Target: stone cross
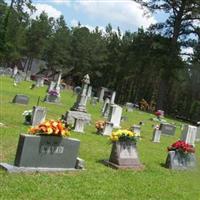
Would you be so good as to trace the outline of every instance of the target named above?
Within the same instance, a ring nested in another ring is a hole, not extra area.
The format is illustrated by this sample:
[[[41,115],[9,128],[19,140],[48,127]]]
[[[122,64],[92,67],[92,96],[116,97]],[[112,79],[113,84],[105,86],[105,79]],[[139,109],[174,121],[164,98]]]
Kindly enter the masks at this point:
[[[88,96],[87,97],[88,86],[90,83],[90,78],[88,74],[86,74],[82,80],[82,87],[81,92],[77,97],[76,103],[74,105],[71,109],[71,110],[83,112],[87,112],[86,109],[86,107]]]

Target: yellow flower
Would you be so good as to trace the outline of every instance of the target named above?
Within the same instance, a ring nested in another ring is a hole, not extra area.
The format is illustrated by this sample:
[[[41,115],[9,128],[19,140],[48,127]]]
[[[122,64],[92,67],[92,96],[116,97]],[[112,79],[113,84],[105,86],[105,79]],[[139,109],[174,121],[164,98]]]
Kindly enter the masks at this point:
[[[47,128],[47,133],[49,134],[53,133],[53,129],[51,128]]]

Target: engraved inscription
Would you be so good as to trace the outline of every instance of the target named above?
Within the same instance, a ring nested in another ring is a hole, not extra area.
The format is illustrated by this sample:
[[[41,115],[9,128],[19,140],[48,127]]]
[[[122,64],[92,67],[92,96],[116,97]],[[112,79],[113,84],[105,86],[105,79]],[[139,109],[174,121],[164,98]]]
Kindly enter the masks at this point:
[[[50,143],[46,142],[48,143],[41,144],[39,150],[40,153],[43,154],[63,154],[64,150],[64,146],[56,144],[57,143]]]

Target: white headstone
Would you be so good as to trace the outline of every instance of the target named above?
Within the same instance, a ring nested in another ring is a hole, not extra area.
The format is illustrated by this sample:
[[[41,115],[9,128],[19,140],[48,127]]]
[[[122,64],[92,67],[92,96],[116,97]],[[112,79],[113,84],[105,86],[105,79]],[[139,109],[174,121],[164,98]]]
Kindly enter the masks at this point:
[[[34,126],[35,126],[39,124],[44,122],[46,117],[46,108],[37,106],[34,106],[33,109],[33,111],[31,125]]]
[[[152,139],[152,142],[159,143],[160,142],[161,130],[160,132],[159,128],[154,128]]]
[[[197,132],[197,127],[195,126],[189,125],[185,125],[185,126],[182,132],[181,139],[182,140],[189,144],[194,146],[195,145],[195,141]]]
[[[90,86],[88,87],[87,96],[89,98],[91,98],[92,94],[92,86]]]
[[[112,104],[116,104],[114,103],[116,95],[116,94],[115,90],[114,92],[112,92],[111,100],[110,103]]]
[[[121,127],[120,124],[122,112],[122,107],[119,106],[115,104],[113,105],[111,105],[110,112],[108,117],[108,121],[112,123],[113,123],[113,127],[115,128],[119,128]]]
[[[141,136],[141,126],[137,125],[133,125],[131,128],[131,129],[135,134],[137,136]]]
[[[199,142],[200,142],[200,126],[197,127],[196,140],[194,141]]]
[[[113,123],[107,122],[106,123],[103,130],[101,134],[104,135],[110,136],[113,130]]]
[[[106,107],[106,105],[110,103],[110,99],[108,98],[106,98],[103,105],[102,110],[102,114],[104,114]]]
[[[99,97],[99,102],[103,102],[105,100],[103,99],[104,97],[105,90],[108,88],[101,87],[101,89]]]

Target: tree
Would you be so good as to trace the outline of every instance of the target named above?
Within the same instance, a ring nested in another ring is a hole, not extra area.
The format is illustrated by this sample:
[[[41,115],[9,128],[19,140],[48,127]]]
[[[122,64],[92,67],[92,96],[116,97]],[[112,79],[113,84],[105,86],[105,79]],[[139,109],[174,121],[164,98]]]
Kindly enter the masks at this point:
[[[191,43],[191,34],[199,37],[199,28],[196,24],[200,22],[200,0],[176,0],[178,1],[170,0],[162,0],[164,1],[156,0],[150,0],[146,1],[142,0],[135,0],[139,3],[153,12],[160,11],[164,11],[170,15],[164,23],[158,23],[155,25],[151,26],[150,30],[159,30],[160,32],[164,32],[164,35],[170,38],[171,42],[170,47],[169,45],[170,50],[170,54],[168,63],[163,71],[162,78],[160,85],[158,101],[158,108],[170,109],[165,107],[165,105],[169,105],[169,100],[168,103],[165,100],[169,93],[171,80],[168,78],[173,76],[176,69],[180,67],[179,63],[176,63],[177,57],[180,53],[180,46],[184,46],[188,47]]]

